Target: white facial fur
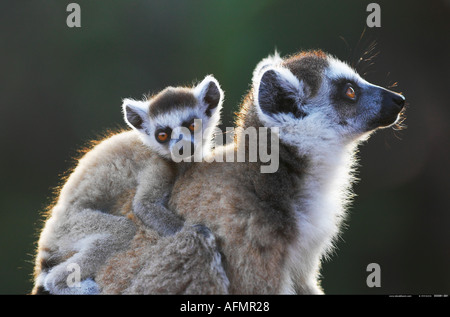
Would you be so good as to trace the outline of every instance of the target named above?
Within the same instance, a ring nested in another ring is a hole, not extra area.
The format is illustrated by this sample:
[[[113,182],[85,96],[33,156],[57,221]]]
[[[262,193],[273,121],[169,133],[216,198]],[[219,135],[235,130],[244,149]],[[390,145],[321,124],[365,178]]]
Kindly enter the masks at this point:
[[[295,276],[301,276],[306,292],[321,293],[317,287],[318,271],[321,259],[332,249],[348,204],[352,198],[351,185],[353,178],[353,169],[356,161],[354,156],[358,143],[368,137],[372,131],[383,126],[371,123],[380,116],[385,89],[368,83],[346,64],[328,55],[320,75],[321,81],[315,94],[311,96],[312,88],[297,77],[276,58],[267,58],[258,65],[253,75],[253,90],[255,106],[261,123],[267,127],[279,127],[281,142],[296,148],[299,156],[307,159],[307,167],[302,178],[298,180],[299,195],[292,198],[292,207],[296,215],[299,237],[289,248],[288,256],[283,273],[283,291],[287,293],[293,292]],[[354,102],[342,98],[341,83],[345,86],[350,83],[357,87],[358,97]],[[284,106],[277,108],[277,102]],[[266,77],[265,72],[271,72]]]
[[[157,141],[155,137],[155,133],[158,128],[165,127],[171,128],[173,132],[172,135],[178,139],[179,135],[182,135],[184,140],[191,141],[191,135],[187,133],[180,133],[180,131],[187,131],[179,128],[186,122],[193,119],[201,119],[203,129],[199,129],[200,133],[203,133],[201,144],[196,143],[195,146],[201,146],[204,154],[209,152],[211,145],[212,133],[214,129],[220,122],[220,113],[222,108],[223,98],[223,93],[217,80],[213,76],[209,75],[202,80],[202,82],[192,89],[192,93],[197,100],[197,105],[194,107],[187,107],[179,108],[160,114],[153,118],[149,117],[149,109],[151,106],[152,100],[139,101],[130,99],[124,99],[123,104],[124,119],[129,126],[138,132],[144,144],[145,144],[162,156],[171,159],[170,148],[167,143],[162,144]],[[208,87],[212,82],[216,85],[220,94],[220,98],[216,107],[208,111],[208,104],[204,102]],[[142,123],[141,128],[136,128],[129,120],[127,116],[127,107],[140,116]]]
[[[305,140],[312,141],[312,148],[316,145],[318,140],[331,140],[345,144],[360,140],[366,139],[374,129],[367,130],[366,124],[379,113],[382,101],[380,92],[383,88],[372,84],[363,79],[347,64],[332,57],[327,57],[328,64],[322,75],[322,82],[315,96],[310,97],[310,89],[305,83],[292,74],[290,70],[282,66],[278,56],[266,58],[258,64],[253,75],[254,80],[253,87],[254,98],[259,117],[266,127],[280,127],[280,136],[287,144],[296,145],[306,150]],[[266,84],[260,81],[266,71],[274,70],[278,76],[280,86],[297,102],[297,107],[305,113],[305,117],[297,118],[290,113],[283,112],[272,114],[264,113],[259,105],[260,86]],[[347,111],[334,107],[333,94],[336,89],[335,81],[341,79],[351,81],[360,86],[362,93],[356,107]],[[340,124],[345,120],[345,124]]]

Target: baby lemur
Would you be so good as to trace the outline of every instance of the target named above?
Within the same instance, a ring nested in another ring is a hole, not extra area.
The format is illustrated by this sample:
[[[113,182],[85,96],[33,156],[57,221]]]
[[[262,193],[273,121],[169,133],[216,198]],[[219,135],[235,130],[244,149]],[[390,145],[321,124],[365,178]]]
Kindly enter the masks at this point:
[[[229,281],[229,292],[240,294],[265,293],[323,293],[318,280],[321,260],[332,248],[351,196],[351,185],[357,145],[375,130],[393,125],[403,111],[405,100],[403,96],[365,81],[348,65],[321,51],[307,51],[282,59],[277,55],[268,57],[259,63],[254,72],[252,88],[244,100],[236,123],[238,127],[234,144],[216,149],[214,155],[218,158],[235,156],[239,149],[251,150],[243,133],[247,128],[279,128],[279,146],[270,148],[279,153],[279,169],[273,173],[261,173],[262,162],[245,162],[223,163],[224,159],[208,160],[213,162],[196,163],[174,183],[169,203],[170,208],[185,218],[187,223],[202,223],[212,230],[223,256],[223,265]],[[171,276],[157,271],[156,262],[182,265],[178,253],[158,250],[154,253],[137,251],[142,267],[128,284],[137,289],[158,289]],[[187,271],[184,281],[191,279]],[[144,277],[154,277],[147,281]]]
[[[173,235],[183,227],[183,220],[175,213],[166,208],[166,204],[173,182],[179,172],[179,166],[170,159],[175,156],[185,158],[199,151],[209,152],[210,142],[213,130],[219,123],[223,97],[223,93],[216,79],[208,75],[200,84],[193,88],[169,87],[147,100],[141,101],[125,99],[123,105],[125,121],[133,130],[114,135],[102,141],[79,160],[78,164],[61,189],[57,202],[52,208],[39,239],[35,267],[35,285],[32,293],[69,294],[94,294],[100,291],[94,280],[95,274],[110,256],[116,252],[125,249],[131,242],[136,232],[136,218],[126,216],[121,209],[123,200],[133,196],[131,209],[138,221],[162,236]],[[78,283],[75,288],[68,284],[69,275],[78,268]],[[196,233],[206,231],[196,226],[192,232]]]

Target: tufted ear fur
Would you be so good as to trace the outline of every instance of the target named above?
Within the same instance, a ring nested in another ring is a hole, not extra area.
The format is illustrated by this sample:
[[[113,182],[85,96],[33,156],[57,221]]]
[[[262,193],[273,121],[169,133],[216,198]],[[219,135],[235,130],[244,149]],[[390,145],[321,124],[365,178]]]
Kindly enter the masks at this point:
[[[194,88],[194,94],[197,99],[201,102],[204,107],[205,114],[211,118],[217,111],[220,111],[223,102],[224,94],[217,80],[213,76],[209,75],[203,79],[203,81]]]
[[[297,79],[288,69],[280,67],[269,67],[261,73],[260,79],[256,78],[254,84],[254,91],[256,104],[259,109],[264,115],[273,117],[275,115],[281,113],[290,115],[297,119],[306,116],[301,107],[301,104],[305,97],[304,90],[304,84]]]
[[[148,102],[141,101],[137,101],[132,99],[124,99],[122,105],[124,117],[125,122],[132,128],[141,132],[145,132],[148,127],[149,123],[148,106],[149,108]]]
[[[253,72],[253,76],[252,78],[253,82],[257,81],[264,70],[265,70],[269,67],[276,67],[276,66],[281,64],[283,61],[278,52],[275,50],[274,54],[268,56],[260,61],[255,68]]]
[[[213,134],[217,132],[215,131],[220,123],[220,114],[224,97],[224,93],[221,88],[218,82],[212,75],[208,75],[203,79],[201,83],[194,87],[193,91],[194,95],[199,101],[201,106],[204,113],[208,118],[204,121],[205,125],[203,127],[203,137],[205,144],[204,148],[211,148],[211,141]]]

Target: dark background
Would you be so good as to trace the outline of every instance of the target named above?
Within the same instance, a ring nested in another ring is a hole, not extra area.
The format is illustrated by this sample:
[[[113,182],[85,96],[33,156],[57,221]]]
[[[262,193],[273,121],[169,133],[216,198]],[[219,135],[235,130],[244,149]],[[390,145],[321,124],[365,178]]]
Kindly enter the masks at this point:
[[[0,244],[0,294],[22,294],[30,292],[35,244],[42,221],[41,213],[49,202],[62,174],[72,166],[78,149],[107,129],[124,126],[120,109],[122,97],[140,98],[144,93],[156,92],[169,85],[190,85],[208,74],[214,74],[226,92],[223,126],[232,126],[233,114],[249,86],[253,69],[259,60],[278,49],[283,56],[304,49],[322,49],[354,64],[375,39],[379,54],[368,69],[369,62],[361,63],[358,68],[367,80],[385,87],[399,82],[395,90],[404,93],[408,102],[406,129],[402,131],[386,130],[377,132],[360,150],[359,183],[354,187],[357,196],[349,214],[347,225],[334,253],[323,265],[323,287],[328,294],[440,294],[450,292],[450,192],[449,145],[450,1],[376,1],[381,7],[381,28],[366,28],[367,1],[237,1],[73,1],[81,5],[81,28],[68,28],[66,24],[68,1],[24,1],[2,0],[0,4]],[[381,288],[368,288],[366,266],[373,261],[381,266]]]

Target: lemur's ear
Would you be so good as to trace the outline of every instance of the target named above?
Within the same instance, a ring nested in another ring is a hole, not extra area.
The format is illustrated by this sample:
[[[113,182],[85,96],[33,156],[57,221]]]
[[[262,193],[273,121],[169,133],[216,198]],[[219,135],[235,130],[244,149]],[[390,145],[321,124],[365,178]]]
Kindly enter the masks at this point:
[[[124,99],[122,107],[123,108],[124,118],[125,122],[132,128],[138,130],[145,131],[145,129],[148,125],[149,118],[148,113],[148,103],[146,102],[129,99]]]
[[[301,108],[301,102],[304,98],[304,86],[288,69],[280,67],[273,68],[269,66],[262,74],[259,80],[255,79],[254,86],[255,101],[261,112],[267,115],[272,116],[279,113],[284,113],[289,114],[296,118],[300,118],[305,116],[305,114]]]
[[[283,60],[281,58],[277,50],[275,50],[274,54],[268,56],[260,61],[255,68],[253,72],[253,82],[254,82],[259,78],[261,73],[269,67],[274,67],[282,63]]]
[[[205,112],[208,116],[212,116],[212,114],[217,112],[222,106],[224,94],[217,80],[213,76],[209,75],[203,79],[201,83],[197,85],[194,89],[194,94],[197,99],[205,106]]]

